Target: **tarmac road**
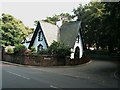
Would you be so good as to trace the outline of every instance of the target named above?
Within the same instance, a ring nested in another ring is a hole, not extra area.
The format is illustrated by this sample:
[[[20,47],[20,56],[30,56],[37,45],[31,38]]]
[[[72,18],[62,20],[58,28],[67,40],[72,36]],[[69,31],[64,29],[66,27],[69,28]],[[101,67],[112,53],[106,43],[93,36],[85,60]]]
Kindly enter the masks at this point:
[[[9,64],[2,64],[2,88],[49,88],[60,89],[62,90],[64,88],[119,88],[119,80],[118,80],[114,77],[114,73],[117,69],[117,65],[115,63],[107,61],[95,60],[94,59],[91,63],[83,65],[73,66],[65,66],[47,67],[36,67],[28,66],[30,67],[24,66],[20,66]]]

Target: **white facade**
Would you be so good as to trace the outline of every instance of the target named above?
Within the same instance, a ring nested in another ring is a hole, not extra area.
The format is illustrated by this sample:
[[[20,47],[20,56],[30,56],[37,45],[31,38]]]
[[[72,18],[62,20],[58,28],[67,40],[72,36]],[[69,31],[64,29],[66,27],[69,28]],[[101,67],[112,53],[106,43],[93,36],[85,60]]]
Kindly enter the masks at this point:
[[[45,39],[43,33],[41,33],[40,38],[43,40],[38,40],[39,38],[39,33],[37,33],[37,35],[35,39],[32,47],[33,47],[37,50],[36,51],[38,50],[38,46],[41,44],[43,47],[43,49],[47,49],[47,45],[45,41]],[[26,42],[22,44],[25,45],[27,48],[28,49],[30,43],[31,42],[27,43],[29,42]],[[37,31],[40,32],[42,30]]]
[[[79,56],[79,58],[81,58],[83,54],[83,47],[82,40],[80,34],[81,33],[78,33],[79,37],[79,43],[77,39],[78,39],[77,37],[73,48],[71,48],[72,53],[71,54],[70,58],[73,59],[74,59],[74,55],[75,53],[76,47],[79,47],[80,51]]]
[[[43,39],[39,41],[38,38],[39,40],[39,34],[38,32],[34,42],[33,46],[36,50],[37,51],[38,50],[38,46],[41,44],[43,47],[43,49],[47,49],[47,44],[46,46],[45,39],[43,33],[41,33],[40,38],[41,38]],[[37,31],[40,32],[40,31],[41,30]]]

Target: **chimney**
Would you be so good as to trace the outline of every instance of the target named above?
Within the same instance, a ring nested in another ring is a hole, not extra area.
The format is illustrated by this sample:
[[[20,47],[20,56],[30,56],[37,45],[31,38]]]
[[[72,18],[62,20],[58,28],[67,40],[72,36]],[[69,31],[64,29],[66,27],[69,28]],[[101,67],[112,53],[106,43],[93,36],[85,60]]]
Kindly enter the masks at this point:
[[[58,21],[57,20],[56,24],[58,27],[59,29],[62,25],[62,20]]]

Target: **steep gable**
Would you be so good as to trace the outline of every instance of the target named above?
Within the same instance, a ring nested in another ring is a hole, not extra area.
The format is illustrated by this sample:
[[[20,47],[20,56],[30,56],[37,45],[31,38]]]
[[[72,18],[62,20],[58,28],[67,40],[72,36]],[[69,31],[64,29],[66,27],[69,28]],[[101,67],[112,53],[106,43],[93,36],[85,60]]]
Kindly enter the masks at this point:
[[[43,21],[39,21],[33,35],[29,46],[28,48],[32,47],[34,43],[34,42],[39,30],[41,30],[42,34],[43,32],[45,43],[46,41],[47,47],[51,45],[53,41],[57,41],[58,37],[58,30],[59,30],[57,26],[55,25],[53,25],[49,23]]]
[[[73,47],[75,43],[76,39],[77,36],[80,31],[81,26],[81,22],[79,21],[73,21],[75,22],[71,22],[63,24],[60,28],[60,33],[59,31],[60,35],[60,42],[63,42],[64,44],[70,46],[68,47]]]
[[[58,41],[58,32],[59,28],[55,25],[42,21],[41,20],[40,24],[44,34],[47,42],[49,47],[53,42],[54,41]]]

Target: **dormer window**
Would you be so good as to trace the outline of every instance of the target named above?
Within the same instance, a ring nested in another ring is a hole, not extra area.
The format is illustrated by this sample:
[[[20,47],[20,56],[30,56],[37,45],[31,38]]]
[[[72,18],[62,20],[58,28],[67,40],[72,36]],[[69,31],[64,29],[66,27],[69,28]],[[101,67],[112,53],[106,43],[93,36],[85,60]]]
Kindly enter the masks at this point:
[[[42,33],[43,32],[39,31],[38,36],[38,41],[42,41],[43,39]]]

